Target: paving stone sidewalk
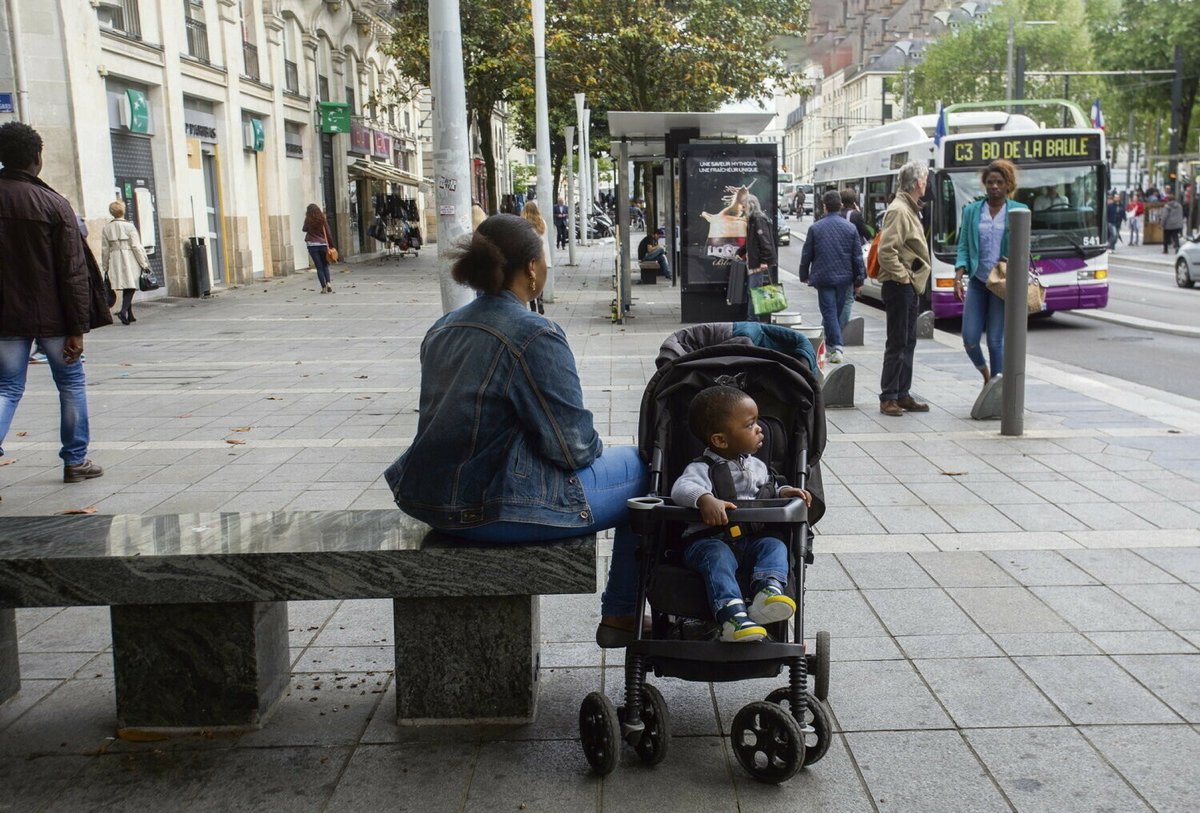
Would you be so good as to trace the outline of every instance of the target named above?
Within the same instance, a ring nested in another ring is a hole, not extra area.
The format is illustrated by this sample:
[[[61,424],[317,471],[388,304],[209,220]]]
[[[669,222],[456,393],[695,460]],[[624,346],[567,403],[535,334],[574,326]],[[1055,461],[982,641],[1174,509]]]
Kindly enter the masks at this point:
[[[108,609],[18,610],[23,684],[21,694],[0,707],[0,810],[346,810],[373,807],[420,810],[1194,811],[1200,785],[1200,438],[1196,402],[1039,359],[1030,359],[1025,437],[1001,438],[997,422],[978,424],[967,417],[979,383],[956,338],[942,333],[918,347],[916,393],[933,404],[928,415],[880,416],[875,395],[883,333],[882,312],[864,306],[866,346],[847,353],[858,374],[857,409],[829,412],[825,478],[830,511],[820,526],[806,607],[808,633],[827,628],[833,635],[832,709],[838,733],[826,758],[780,788],[758,785],[738,768],[724,736],[735,712],[783,680],[710,685],[656,679],[671,708],[675,736],[666,762],[647,770],[630,755],[607,781],[591,778],[575,738],[579,700],[598,687],[620,702],[621,660],[593,646],[597,596],[544,598],[541,707],[535,724],[500,728],[410,729],[395,726],[388,601],[294,602],[289,606],[294,681],[266,728],[251,733],[144,743],[115,740]],[[57,398],[45,367],[34,367],[0,466],[0,514],[46,514],[91,507],[106,514],[391,507],[382,469],[405,447],[416,425],[419,340],[440,311],[433,251],[419,258],[370,260],[334,277],[335,295],[319,294],[312,274],[265,281],[203,301],[175,300],[135,307],[139,322],[100,330],[86,339],[94,459],[107,469],[100,480],[63,486],[57,451]],[[678,288],[635,286],[634,318],[622,327],[610,324],[612,245],[583,250],[578,268],[557,268],[557,300],[546,313],[564,326],[576,353],[586,401],[607,444],[634,443],[640,397],[661,339],[678,327]],[[809,319],[818,319],[812,293],[784,275],[788,296]]]

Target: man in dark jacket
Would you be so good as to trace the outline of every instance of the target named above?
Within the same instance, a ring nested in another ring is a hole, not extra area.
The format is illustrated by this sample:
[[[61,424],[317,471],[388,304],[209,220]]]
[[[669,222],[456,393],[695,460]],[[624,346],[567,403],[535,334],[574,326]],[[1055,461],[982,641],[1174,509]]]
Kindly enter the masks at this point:
[[[841,328],[841,316],[847,300],[862,286],[866,275],[861,242],[858,231],[849,221],[839,215],[842,205],[840,193],[831,189],[823,195],[822,202],[827,215],[814,223],[808,230],[804,244],[799,272],[800,280],[816,287],[825,333],[826,345],[831,348],[827,360],[832,364],[842,363],[844,350]]]
[[[35,341],[44,349],[60,398],[61,415],[60,426],[64,482],[71,483],[102,476],[102,469],[87,459],[89,433],[82,337],[91,327],[91,292],[85,251],[76,216],[68,202],[37,177],[42,169],[42,140],[36,131],[19,121],[0,125],[0,239],[0,380],[0,445],[4,440],[24,391],[31,349]]]

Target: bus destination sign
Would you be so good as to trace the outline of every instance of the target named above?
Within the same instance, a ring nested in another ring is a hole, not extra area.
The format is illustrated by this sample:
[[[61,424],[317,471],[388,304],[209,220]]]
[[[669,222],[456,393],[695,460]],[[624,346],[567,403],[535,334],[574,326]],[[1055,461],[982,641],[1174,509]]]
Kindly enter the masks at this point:
[[[1095,161],[1101,160],[1100,136],[1096,133],[1060,134],[1035,134],[1010,135],[999,134],[953,141],[946,144],[944,163],[947,168],[976,166],[981,167],[995,160],[1004,159],[1017,163],[1035,162],[1040,164]]]

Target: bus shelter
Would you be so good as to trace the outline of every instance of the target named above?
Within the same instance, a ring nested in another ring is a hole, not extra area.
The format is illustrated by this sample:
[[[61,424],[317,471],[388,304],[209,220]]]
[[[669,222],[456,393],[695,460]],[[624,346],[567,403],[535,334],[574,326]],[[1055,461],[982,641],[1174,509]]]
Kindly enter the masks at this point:
[[[618,233],[616,287],[620,307],[616,309],[618,321],[623,321],[632,302],[632,272],[629,201],[638,198],[640,192],[631,188],[630,163],[643,163],[651,189],[647,202],[646,228],[664,227],[666,231],[666,247],[681,296],[681,322],[735,321],[745,317],[745,306],[727,305],[728,257],[736,246],[737,189],[745,188],[759,197],[765,214],[773,224],[776,216],[777,156],[775,143],[746,144],[741,140],[761,134],[775,117],[771,112],[720,112],[714,113],[609,111],[608,120],[617,187]]]

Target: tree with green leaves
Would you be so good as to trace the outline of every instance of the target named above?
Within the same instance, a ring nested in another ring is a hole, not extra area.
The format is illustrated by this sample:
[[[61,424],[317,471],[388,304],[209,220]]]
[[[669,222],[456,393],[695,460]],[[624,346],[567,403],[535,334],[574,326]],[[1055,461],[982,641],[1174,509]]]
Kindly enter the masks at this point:
[[[960,25],[925,48],[910,77],[913,106],[922,106],[932,113],[938,101],[947,104],[1004,99],[1006,95],[1007,69],[1007,45],[1010,17],[1013,21],[1014,48],[1025,48],[1027,72],[1044,71],[1091,70],[1094,53],[1081,0],[1009,0],[1003,4],[992,7],[982,19]],[[1093,78],[1072,77],[1066,94],[1062,77],[1026,77],[1023,97],[1030,99],[1067,97],[1086,110],[1101,84]],[[1055,25],[1025,25],[1026,21],[1056,21]],[[1036,119],[1040,114],[1032,109],[1026,112]]]
[[[1200,4],[1192,0],[1089,0],[1088,15],[1092,38],[1096,45],[1096,63],[1104,70],[1159,70],[1174,68],[1174,47],[1181,44],[1184,50],[1180,144],[1185,153],[1194,141],[1190,134],[1194,114],[1200,99]],[[1162,75],[1109,77],[1107,88],[1115,103],[1111,109],[1119,115],[1109,117],[1109,123],[1124,129],[1126,118],[1131,111],[1135,119],[1135,131],[1150,151],[1165,154],[1168,143],[1165,135],[1170,125],[1171,77]]]
[[[531,10],[527,3],[498,0],[460,0],[465,87],[469,122],[477,127],[487,178],[487,200],[479,202],[488,210],[495,212],[497,205],[497,170],[491,118],[498,105],[518,97],[520,84],[526,77],[532,77],[534,71]],[[393,4],[392,22],[397,33],[382,49],[396,60],[399,72],[425,86],[430,85],[428,0],[397,0]]]

